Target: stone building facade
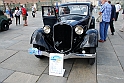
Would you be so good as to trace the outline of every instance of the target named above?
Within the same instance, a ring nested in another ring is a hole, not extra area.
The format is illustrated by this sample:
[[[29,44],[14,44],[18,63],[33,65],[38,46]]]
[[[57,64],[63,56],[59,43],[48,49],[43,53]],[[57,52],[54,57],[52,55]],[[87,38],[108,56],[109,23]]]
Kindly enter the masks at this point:
[[[8,3],[16,3],[14,4],[19,3],[24,4],[28,3],[32,3],[43,2],[48,2],[52,3],[57,2],[63,3],[64,2],[72,2],[85,1],[91,1],[94,5],[98,5],[99,1],[102,1],[100,0],[0,0],[0,4],[3,4],[3,2]],[[124,0],[109,0],[113,3],[111,4],[116,4],[114,3],[119,2],[122,6],[124,4]]]
[[[94,5],[98,6],[100,1],[102,0],[0,0],[0,9],[6,9],[4,8],[7,3],[11,8],[21,5],[19,4],[24,4],[27,8],[29,11],[32,4],[33,4],[38,8],[36,9],[41,10],[41,6],[44,5],[54,5],[57,1],[59,3],[72,2],[80,2],[85,1],[85,2],[89,1],[93,3],[93,5]],[[116,4],[114,3],[119,2],[122,6],[123,8],[124,6],[124,0],[109,0],[113,3],[111,4]]]

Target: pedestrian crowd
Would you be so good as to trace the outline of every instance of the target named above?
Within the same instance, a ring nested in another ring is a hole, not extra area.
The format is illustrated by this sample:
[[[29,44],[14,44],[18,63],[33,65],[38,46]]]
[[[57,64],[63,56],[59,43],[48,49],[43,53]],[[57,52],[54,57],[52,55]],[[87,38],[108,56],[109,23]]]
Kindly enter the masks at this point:
[[[118,19],[119,12],[122,10],[121,5],[117,2],[115,5],[111,4],[111,1],[105,0],[101,0],[101,6],[99,14],[100,15],[102,16],[102,21],[99,22],[100,27],[99,25],[100,28],[99,29],[100,39],[98,41],[103,43],[104,42],[106,41],[108,30],[109,25],[110,27],[111,35],[114,35],[115,30],[114,27],[114,21],[117,21]],[[122,32],[123,32],[124,28],[124,24],[122,27],[123,28],[119,30]],[[124,8],[122,13],[123,15],[124,18]]]
[[[28,13],[26,8],[21,4],[20,7],[17,7],[13,8],[13,11],[10,7],[9,9],[9,6],[6,6],[5,14],[7,17],[12,19],[15,18],[15,23],[16,25],[20,25],[20,17],[22,16],[24,22],[23,26],[28,26],[27,17],[28,17]],[[32,17],[34,18],[35,17],[36,9],[32,4],[32,8],[31,6],[32,10]]]

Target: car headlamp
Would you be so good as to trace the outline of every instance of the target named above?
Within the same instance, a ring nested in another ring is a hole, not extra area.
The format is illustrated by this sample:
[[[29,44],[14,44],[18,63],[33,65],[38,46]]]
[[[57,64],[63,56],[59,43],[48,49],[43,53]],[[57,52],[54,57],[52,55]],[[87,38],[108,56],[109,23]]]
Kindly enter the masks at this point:
[[[43,28],[43,29],[46,34],[50,33],[50,26],[49,25],[45,25]]]
[[[75,28],[75,30],[76,34],[81,35],[83,32],[84,31],[82,26],[77,25]]]

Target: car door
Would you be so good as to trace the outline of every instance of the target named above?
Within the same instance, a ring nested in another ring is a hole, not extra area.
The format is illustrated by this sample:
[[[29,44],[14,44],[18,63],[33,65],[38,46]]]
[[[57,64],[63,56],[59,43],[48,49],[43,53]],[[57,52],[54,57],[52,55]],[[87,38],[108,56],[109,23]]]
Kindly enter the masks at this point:
[[[57,22],[56,11],[55,13],[55,8],[51,6],[41,6],[42,8],[42,16],[44,25],[50,25],[48,26],[53,27],[53,25]]]

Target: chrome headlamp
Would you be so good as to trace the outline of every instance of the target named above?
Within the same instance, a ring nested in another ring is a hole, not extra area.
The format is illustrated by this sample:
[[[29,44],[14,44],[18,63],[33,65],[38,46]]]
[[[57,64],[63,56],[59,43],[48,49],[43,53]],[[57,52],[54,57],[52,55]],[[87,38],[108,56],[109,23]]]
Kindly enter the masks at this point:
[[[50,32],[50,26],[49,25],[45,25],[43,28],[44,32],[47,34],[51,33]]]
[[[76,34],[81,35],[83,32],[84,31],[82,26],[81,25],[77,25],[75,28],[75,30]]]

